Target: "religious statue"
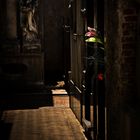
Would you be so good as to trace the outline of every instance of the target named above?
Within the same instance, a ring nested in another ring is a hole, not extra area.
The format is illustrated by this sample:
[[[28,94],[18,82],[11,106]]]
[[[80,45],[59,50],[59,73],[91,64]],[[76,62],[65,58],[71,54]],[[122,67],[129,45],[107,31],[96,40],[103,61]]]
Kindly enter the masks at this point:
[[[20,7],[21,5],[21,12],[22,16],[20,17],[21,19],[22,37],[23,35],[24,40],[28,41],[32,41],[36,39],[38,34],[38,30],[36,21],[35,20],[35,15],[37,4],[37,0],[21,0]]]

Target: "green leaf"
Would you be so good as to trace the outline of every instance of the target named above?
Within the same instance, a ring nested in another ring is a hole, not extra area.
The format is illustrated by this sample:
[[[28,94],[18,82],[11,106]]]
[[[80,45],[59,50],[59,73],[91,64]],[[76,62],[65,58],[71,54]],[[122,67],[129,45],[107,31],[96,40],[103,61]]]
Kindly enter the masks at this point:
[[[96,42],[102,44],[103,44],[103,43],[100,38],[96,37],[91,37],[87,39],[84,41],[89,42]]]

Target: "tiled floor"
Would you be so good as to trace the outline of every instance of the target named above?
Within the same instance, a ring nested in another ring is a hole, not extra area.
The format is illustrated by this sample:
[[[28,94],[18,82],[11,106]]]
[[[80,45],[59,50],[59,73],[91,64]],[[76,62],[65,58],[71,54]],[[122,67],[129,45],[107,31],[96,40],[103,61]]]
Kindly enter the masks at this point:
[[[34,94],[28,93],[27,95],[23,94],[24,95],[18,94],[14,96],[12,95],[4,96],[2,100],[1,105],[3,105],[7,107],[5,111],[3,112],[0,123],[0,140],[86,140],[86,138],[84,134],[84,131],[82,127],[69,107],[69,97],[64,89],[52,89],[49,94],[48,92],[44,92],[43,94]],[[47,102],[49,106],[46,105]],[[29,107],[30,105],[30,108],[26,108]]]
[[[34,109],[14,110],[10,110],[4,111],[3,115],[2,116],[3,124],[8,124],[10,125],[9,138],[7,133],[5,139],[3,133],[3,139],[0,137],[1,140],[49,140],[86,140],[86,139],[83,133],[83,129],[77,120],[75,116],[69,107],[40,107],[42,108]]]

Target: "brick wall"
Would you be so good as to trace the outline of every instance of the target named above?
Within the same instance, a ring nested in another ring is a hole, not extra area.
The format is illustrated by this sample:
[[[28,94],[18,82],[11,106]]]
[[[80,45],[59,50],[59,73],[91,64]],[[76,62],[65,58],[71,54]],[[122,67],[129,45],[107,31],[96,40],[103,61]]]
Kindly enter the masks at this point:
[[[136,52],[137,40],[138,6],[136,2],[129,0],[125,0],[113,1],[107,0],[105,5],[106,9],[105,14],[105,25],[106,47],[106,96],[107,118],[107,129],[108,127],[107,134],[108,132],[107,139],[110,140],[135,140],[135,137],[139,134],[135,131],[132,130],[136,130],[139,128],[138,121],[138,117],[139,115],[137,111],[137,105],[136,98],[137,100],[136,87]]]
[[[136,70],[136,61],[137,57],[136,53],[137,49],[137,42],[138,18],[138,4],[134,2],[124,1],[122,2],[121,3],[121,20],[120,24],[121,28],[121,35],[122,33],[121,40],[121,48],[122,46],[121,55],[121,81],[122,86],[121,91],[121,113],[120,120],[122,129],[123,127],[121,134],[121,138],[125,140],[136,140],[140,138],[138,130],[140,129],[139,122],[139,120],[140,114],[138,110],[139,106],[137,92],[137,88],[136,77],[137,79]]]
[[[129,95],[129,97],[132,98],[132,97],[136,92],[136,43],[137,35],[136,37],[137,25],[137,21],[138,17],[137,14],[137,10],[136,5],[132,4],[129,5],[128,3],[122,2],[121,11],[121,22],[120,26],[121,30],[121,45],[122,43],[121,57],[122,61],[121,62],[121,73],[122,89],[122,93],[127,99]]]

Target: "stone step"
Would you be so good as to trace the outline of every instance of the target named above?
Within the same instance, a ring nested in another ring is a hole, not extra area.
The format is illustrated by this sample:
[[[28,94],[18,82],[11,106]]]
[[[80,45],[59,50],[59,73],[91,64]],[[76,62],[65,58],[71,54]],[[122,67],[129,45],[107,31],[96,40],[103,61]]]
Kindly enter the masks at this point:
[[[67,92],[65,91],[67,90],[61,89],[54,89],[53,91],[52,89],[53,101],[53,105],[56,107],[69,107],[69,97]]]
[[[65,89],[51,89],[53,90],[48,90],[33,92],[20,92],[14,93],[16,92],[10,92],[10,90],[8,94],[6,94],[0,95],[0,108],[5,109],[28,108],[37,108],[43,106],[47,106],[64,107],[69,107],[69,96]]]

